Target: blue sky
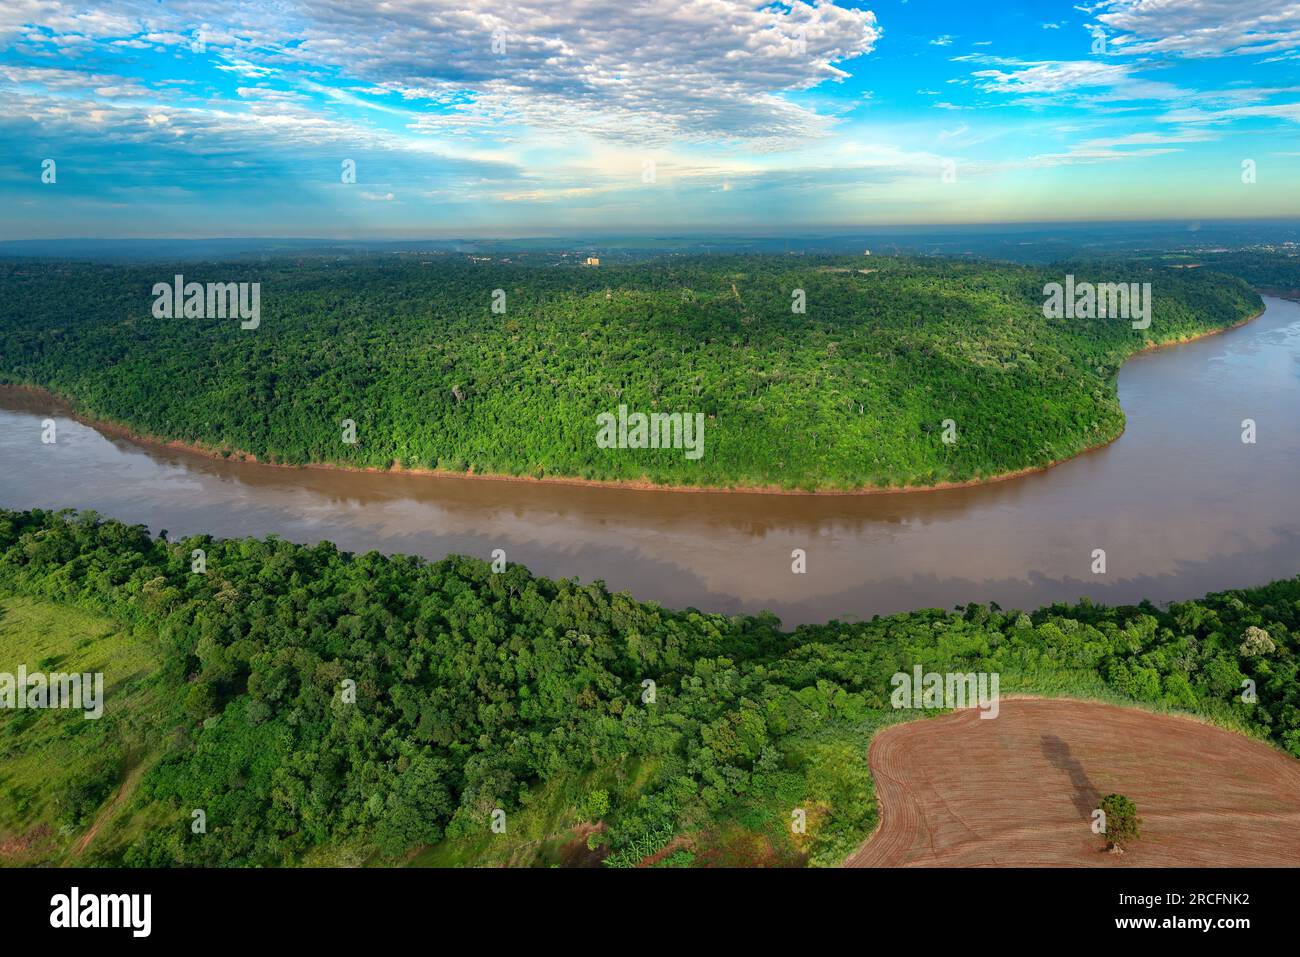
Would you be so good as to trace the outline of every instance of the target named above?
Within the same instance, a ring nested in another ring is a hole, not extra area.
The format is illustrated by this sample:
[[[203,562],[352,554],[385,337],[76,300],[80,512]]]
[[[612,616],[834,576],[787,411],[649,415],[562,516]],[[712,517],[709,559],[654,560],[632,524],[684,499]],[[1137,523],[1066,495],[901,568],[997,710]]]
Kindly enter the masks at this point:
[[[0,11],[0,238],[265,236],[402,237],[555,235],[578,232],[752,231],[769,233],[882,224],[1300,217],[1300,5],[1284,0],[1104,0],[1100,3],[895,0],[754,5],[734,0],[572,0],[552,4],[426,0],[269,2],[6,0]],[[355,164],[355,182],[343,182],[345,161]],[[46,160],[53,160],[54,182],[42,181]]]

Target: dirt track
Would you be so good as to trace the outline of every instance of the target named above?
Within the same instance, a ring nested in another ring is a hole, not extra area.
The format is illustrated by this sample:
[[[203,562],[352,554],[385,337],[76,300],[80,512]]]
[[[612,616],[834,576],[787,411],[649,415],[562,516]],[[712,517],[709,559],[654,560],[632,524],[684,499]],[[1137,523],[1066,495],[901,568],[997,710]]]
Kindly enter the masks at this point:
[[[980,719],[975,709],[894,726],[874,737],[869,756],[881,809],[881,824],[874,836],[844,862],[852,866],[1300,866],[1300,762],[1255,741],[1193,720],[1095,703],[1062,700],[1004,699],[997,719]],[[1103,839],[1090,831],[1091,812],[1110,791],[1133,798],[1142,821],[1142,839],[1123,855],[1102,854]]]
[[[78,840],[71,851],[74,858],[81,856],[98,834],[101,828],[124,802],[138,783],[145,769],[145,763],[139,763],[128,772],[121,783],[112,801],[101,810],[91,826]]]

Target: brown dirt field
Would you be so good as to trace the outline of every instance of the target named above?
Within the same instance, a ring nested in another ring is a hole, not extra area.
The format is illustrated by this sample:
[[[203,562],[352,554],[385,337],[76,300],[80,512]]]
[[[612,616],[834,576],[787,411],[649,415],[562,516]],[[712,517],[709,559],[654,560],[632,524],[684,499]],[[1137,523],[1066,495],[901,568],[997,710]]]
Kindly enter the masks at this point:
[[[0,839],[0,859],[11,860],[17,860],[30,854],[35,848],[52,838],[53,832],[49,824],[41,823],[24,834]]]
[[[602,846],[593,851],[587,848],[586,842],[589,835],[593,833],[603,833],[608,829],[604,821],[593,823],[588,822],[580,823],[572,829],[573,838],[559,848],[558,854],[560,866],[567,868],[591,868],[600,867],[604,859],[609,853],[608,847]]]
[[[882,820],[875,834],[844,862],[849,866],[1121,866],[1300,866],[1300,762],[1259,742],[1191,719],[1084,701],[1004,698],[997,719],[980,719],[975,709],[889,727],[875,736],[869,754]],[[1112,791],[1133,799],[1142,822],[1141,839],[1121,855],[1103,853],[1104,838],[1091,832],[1091,811]]]

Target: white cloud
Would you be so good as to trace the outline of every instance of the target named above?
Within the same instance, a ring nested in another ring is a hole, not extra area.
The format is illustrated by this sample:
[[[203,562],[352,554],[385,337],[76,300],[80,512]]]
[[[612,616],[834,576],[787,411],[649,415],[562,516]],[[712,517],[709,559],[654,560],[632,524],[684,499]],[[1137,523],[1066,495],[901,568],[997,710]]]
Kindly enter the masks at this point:
[[[139,30],[139,21],[121,12],[90,9],[79,9],[79,5],[52,0],[6,0],[0,7],[0,40],[26,33],[28,25],[38,25],[56,34],[68,34],[91,38],[121,37],[133,34]]]
[[[1068,152],[1053,154],[1044,154],[1031,157],[1022,164],[1025,168],[1040,168],[1082,164],[1092,164],[1104,162],[1140,159],[1173,153],[1178,151],[1170,148],[1153,148],[1138,150],[1124,150],[1105,145],[1072,147]]]
[[[1179,144],[1202,142],[1214,138],[1203,131],[1194,129],[1178,131],[1144,132],[1108,137],[1097,137],[1072,145],[1064,152],[1031,156],[1023,165],[1029,168],[1036,168],[1140,159],[1178,152]]]
[[[1121,35],[1111,39],[1112,49],[1130,53],[1162,53],[1189,56],[1215,56],[1286,51],[1300,46],[1300,4],[1291,0],[1179,0],[1109,0],[1091,8],[1097,20]]]
[[[979,86],[986,91],[1017,93],[1056,93],[1083,88],[1110,86],[1129,79],[1129,67],[1121,64],[1108,63],[1097,60],[1059,61],[1033,63],[1011,71],[993,69],[978,71],[971,74],[983,81]]]
[[[1244,119],[1277,119],[1300,123],[1300,102],[1285,103],[1244,105],[1220,109],[1205,109],[1198,107],[1172,110],[1158,118],[1161,122],[1187,124],[1219,124]]]
[[[27,87],[35,87],[57,92],[70,92],[93,93],[98,97],[110,99],[126,96],[136,96],[149,95],[149,91],[133,80],[117,75],[86,72],[62,68],[22,66],[0,64],[0,82]]]
[[[240,59],[233,59],[226,63],[217,63],[215,66],[218,70],[237,74],[238,76],[253,79],[265,77],[273,74],[277,71]]]
[[[351,86],[434,91],[439,98],[457,98],[452,117],[421,103],[430,129],[446,124],[509,123],[563,131],[570,129],[647,144],[718,139],[773,145],[824,134],[833,120],[789,99],[788,95],[848,76],[839,65],[870,52],[881,33],[873,12],[836,5],[832,0],[796,0],[784,5],[758,5],[746,0],[685,0],[669,3],[574,0],[544,6],[525,0],[389,0],[382,4],[355,4],[331,0],[301,0],[255,6],[233,0],[212,0],[180,6],[135,0],[113,0],[111,14],[56,0],[7,0],[0,18],[0,38],[34,24],[51,36],[92,36],[129,43],[188,44],[199,30],[208,48],[226,61],[216,66],[250,80],[295,70],[314,71],[318,82],[335,73]]]

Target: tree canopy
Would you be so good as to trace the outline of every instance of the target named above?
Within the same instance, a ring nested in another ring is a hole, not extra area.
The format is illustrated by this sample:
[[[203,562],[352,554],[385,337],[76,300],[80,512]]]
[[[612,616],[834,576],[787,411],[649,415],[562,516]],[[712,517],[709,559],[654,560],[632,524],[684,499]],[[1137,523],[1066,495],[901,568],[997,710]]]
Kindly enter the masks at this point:
[[[366,859],[391,860],[422,847],[466,847],[462,861],[480,861],[490,845],[492,811],[536,816],[554,787],[571,825],[600,818],[599,844],[606,865],[634,864],[663,851],[665,867],[690,860],[669,845],[682,832],[763,828],[790,862],[836,863],[871,831],[876,813],[865,749],[875,728],[907,716],[891,708],[891,676],[913,670],[1000,673],[1001,691],[1096,697],[1200,714],[1300,755],[1300,578],[1159,607],[1051,606],[1030,613],[978,604],[783,630],[772,615],[729,616],[660,608],[594,584],[539,579],[517,565],[495,574],[487,562],[456,556],[436,562],[265,539],[165,538],[90,514],[0,511],[0,591],[37,597],[110,617],[157,650],[155,724],[169,729],[133,800],[140,830],[103,860],[132,865],[281,865],[345,845]],[[103,721],[68,720],[106,756],[141,752],[140,726],[109,701]],[[67,793],[81,822],[110,789],[99,766]],[[9,731],[22,714],[0,714],[0,742],[14,755],[24,737]],[[809,809],[808,834],[790,835],[791,808]],[[192,831],[192,810],[205,810],[207,832]],[[196,548],[206,553],[206,574],[192,571]]]
[[[1115,380],[1123,361],[1143,346],[1224,328],[1258,311],[1262,302],[1242,281],[1206,271],[1121,262],[1033,267],[988,262],[884,257],[694,256],[592,268],[474,261],[444,253],[420,258],[318,259],[136,265],[25,261],[0,263],[6,301],[0,316],[0,381],[43,386],[69,399],[79,411],[152,436],[282,464],[322,463],[682,485],[845,489],[965,481],[1049,464],[1117,437],[1124,426]],[[262,320],[255,330],[241,329],[238,319],[154,318],[151,288],[177,274],[192,282],[259,282]],[[1043,316],[1044,286],[1070,275],[1080,282],[1152,283],[1151,327],[1136,330],[1124,319],[1050,319]],[[703,455],[695,460],[678,448],[605,448],[597,443],[597,417],[622,405],[634,413],[700,414],[705,422]],[[356,443],[343,440],[353,422]]]

